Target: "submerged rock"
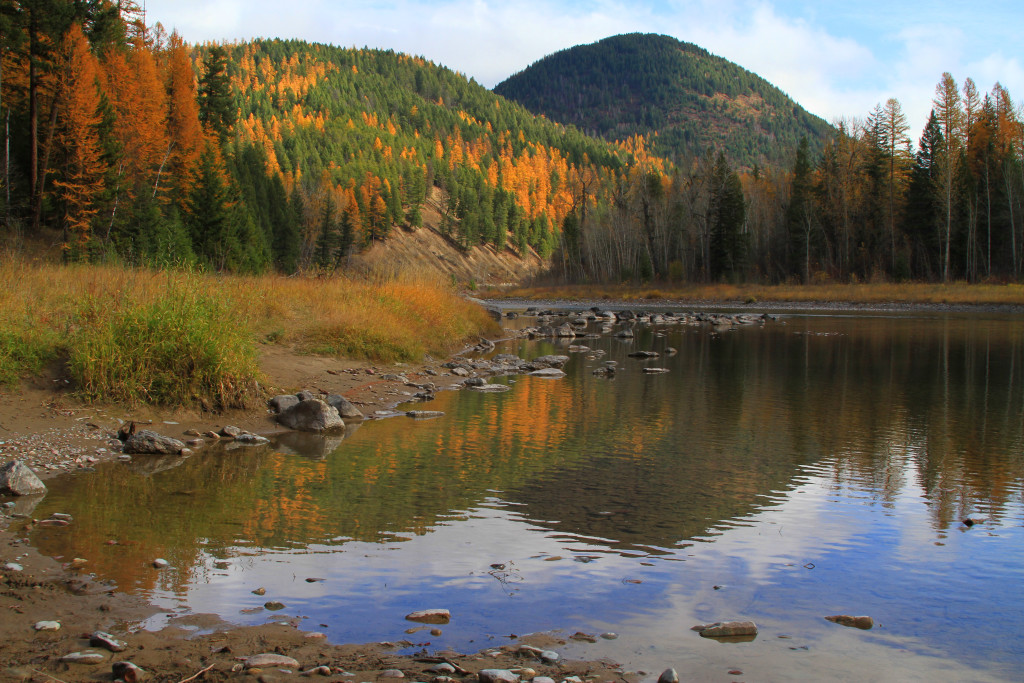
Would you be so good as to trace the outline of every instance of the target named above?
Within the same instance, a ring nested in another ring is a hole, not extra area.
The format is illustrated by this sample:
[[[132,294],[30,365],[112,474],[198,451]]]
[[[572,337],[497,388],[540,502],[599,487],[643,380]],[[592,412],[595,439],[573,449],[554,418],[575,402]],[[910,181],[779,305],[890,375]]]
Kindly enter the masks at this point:
[[[21,460],[13,460],[0,468],[0,495],[22,496],[43,493],[47,491],[46,487],[34,472]]]
[[[416,419],[426,419],[442,417],[446,414],[442,411],[414,410],[406,411],[406,416]]]
[[[488,393],[493,393],[509,391],[510,387],[508,385],[500,384],[483,384],[483,385],[468,387],[473,390]]]
[[[544,368],[542,369],[535,370],[529,373],[530,376],[552,379],[559,379],[566,376],[565,372],[557,368]]]

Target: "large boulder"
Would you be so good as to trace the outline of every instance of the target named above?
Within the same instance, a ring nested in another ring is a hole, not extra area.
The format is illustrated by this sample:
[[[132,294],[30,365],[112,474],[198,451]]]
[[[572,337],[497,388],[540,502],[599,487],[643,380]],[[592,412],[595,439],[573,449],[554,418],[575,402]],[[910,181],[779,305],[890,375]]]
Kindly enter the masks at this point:
[[[31,469],[20,460],[14,460],[4,465],[0,470],[0,495],[24,496],[46,492],[47,488]]]
[[[337,410],[341,418],[346,419],[353,419],[360,420],[364,419],[363,413],[344,397],[337,394],[332,394],[327,397],[326,402]]]
[[[318,432],[341,431],[345,429],[345,424],[336,408],[319,399],[312,399],[302,401],[285,410],[277,416],[277,421],[287,428],[299,431]]]
[[[177,455],[182,453],[186,446],[182,441],[170,437],[164,436],[150,430],[139,430],[130,436],[124,444],[124,453],[131,454]]]
[[[275,414],[279,414],[299,403],[301,399],[296,395],[278,395],[268,401],[268,406]]]

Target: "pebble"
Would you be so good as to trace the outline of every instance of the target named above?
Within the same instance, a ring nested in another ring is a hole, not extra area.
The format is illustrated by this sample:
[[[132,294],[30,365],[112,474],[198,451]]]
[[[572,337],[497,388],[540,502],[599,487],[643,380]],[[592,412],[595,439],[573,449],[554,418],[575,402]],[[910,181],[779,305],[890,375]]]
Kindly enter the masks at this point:
[[[265,595],[266,591],[265,587],[260,587],[250,592],[258,596],[262,596]]]
[[[617,633],[611,632],[607,632],[600,635],[601,638],[607,640],[615,640],[619,637]]]
[[[264,608],[270,611],[277,611],[285,609],[286,605],[279,601],[268,601],[264,603]]]
[[[299,668],[299,662],[293,658],[287,656],[274,653],[262,653],[245,657],[242,662],[246,668],[284,667]]]
[[[47,620],[45,621],[39,621],[35,623],[34,628],[37,631],[56,631],[60,629],[62,625],[57,621]]]
[[[301,676],[312,676],[316,675],[327,676],[331,675],[332,672],[329,666],[318,666],[301,672]]]
[[[378,676],[378,678],[388,678],[401,679],[405,678],[405,674],[401,670],[395,669],[388,669],[381,672]]]
[[[153,559],[152,566],[158,569],[165,568],[169,566],[169,562],[165,559],[161,558]]]
[[[100,631],[96,631],[90,637],[89,645],[107,649],[113,652],[121,652],[125,650],[128,645],[123,641],[118,640],[108,633]]]
[[[18,572],[23,571],[23,566],[18,563],[11,562],[5,564],[3,568],[7,571],[13,571]]]
[[[507,669],[483,669],[478,672],[478,676],[480,683],[518,683],[520,680],[520,676]]]
[[[658,683],[679,683],[679,677],[677,671],[673,668],[669,668],[662,672],[658,679]]]
[[[112,669],[113,677],[117,680],[125,681],[125,683],[137,683],[145,678],[146,674],[145,670],[129,661],[113,662]]]

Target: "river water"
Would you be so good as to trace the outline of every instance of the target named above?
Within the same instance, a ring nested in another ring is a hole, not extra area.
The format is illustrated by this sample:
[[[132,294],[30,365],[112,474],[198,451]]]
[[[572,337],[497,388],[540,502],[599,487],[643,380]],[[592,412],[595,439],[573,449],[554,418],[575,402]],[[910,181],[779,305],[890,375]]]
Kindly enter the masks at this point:
[[[335,642],[410,641],[404,651],[477,651],[532,631],[618,635],[592,643],[569,640],[559,653],[572,658],[609,658],[653,676],[670,665],[692,680],[732,680],[727,671],[740,668],[746,680],[1020,680],[1024,663],[1024,504],[1024,319],[994,315],[908,314],[899,316],[786,314],[776,321],[715,332],[708,326],[637,326],[636,337],[575,340],[606,354],[572,353],[565,378],[508,377],[508,393],[440,392],[434,402],[407,406],[445,411],[439,420],[371,420],[340,440],[288,434],[268,448],[211,449],[183,460],[143,458],[56,480],[34,516],[70,512],[74,525],[34,531],[33,544],[53,556],[88,558],[91,571],[178,613],[211,613],[242,625],[297,617]],[[751,642],[725,643],[700,638],[694,624],[733,619],[754,620],[760,634]],[[410,634],[406,613],[427,608],[449,608],[453,618],[437,638],[425,630]],[[497,349],[526,357],[567,352],[567,345],[517,340]],[[876,625],[869,631],[840,626],[823,619],[834,614],[871,615]],[[629,351],[678,349],[678,354],[649,360],[629,358]],[[592,374],[609,359],[620,368],[612,379]],[[267,599],[285,603],[278,613],[263,609]],[[156,556],[171,561],[168,570],[151,568]],[[644,365],[668,368],[665,374],[644,374]]]

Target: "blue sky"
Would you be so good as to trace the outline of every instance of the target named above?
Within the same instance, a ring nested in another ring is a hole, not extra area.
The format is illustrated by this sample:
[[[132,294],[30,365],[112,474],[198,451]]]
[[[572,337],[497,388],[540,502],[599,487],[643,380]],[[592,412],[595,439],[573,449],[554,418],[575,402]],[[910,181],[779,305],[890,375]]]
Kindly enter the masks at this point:
[[[147,0],[148,22],[159,21],[169,30],[175,27],[187,42],[260,37],[298,38],[344,46],[377,47],[420,55],[461,72],[490,87],[548,53],[620,33],[637,32],[662,33],[697,44],[768,79],[814,113],[832,122],[838,117],[865,117],[876,104],[896,96],[909,117],[915,142],[926,121],[936,85],[946,70],[961,84],[969,76],[987,93],[998,80],[1019,103],[1024,99],[1024,3],[1019,0],[988,0],[983,3],[911,0],[812,1],[806,0],[547,0],[388,0],[383,2],[310,0]]]

